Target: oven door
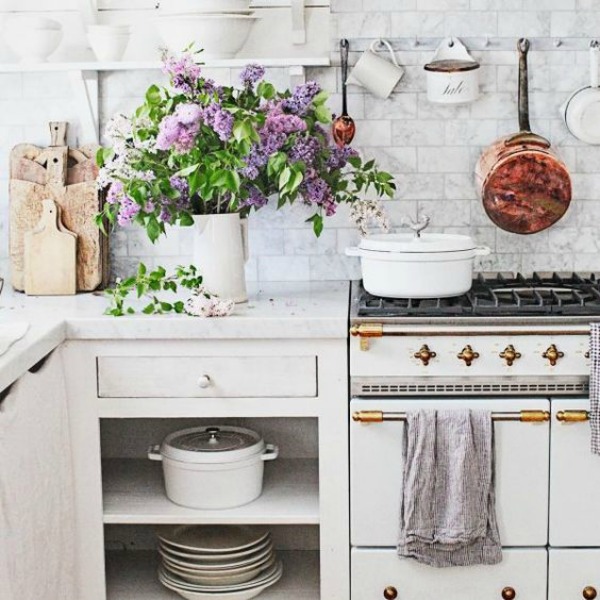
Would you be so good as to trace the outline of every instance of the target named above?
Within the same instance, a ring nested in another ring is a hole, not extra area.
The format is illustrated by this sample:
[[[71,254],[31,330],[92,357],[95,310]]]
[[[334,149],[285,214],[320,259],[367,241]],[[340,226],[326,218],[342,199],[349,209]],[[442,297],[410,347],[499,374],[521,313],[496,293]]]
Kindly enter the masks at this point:
[[[566,422],[557,420],[557,415],[563,411],[589,411],[589,399],[552,399],[551,441],[550,542],[551,546],[593,546],[600,547],[600,523],[598,503],[600,491],[600,457],[592,454],[590,448],[590,422]]]
[[[503,546],[542,546],[548,543],[549,423],[524,423],[516,421],[495,423],[497,510],[500,535]],[[402,469],[401,449],[404,426],[403,422],[363,423],[352,422],[350,427],[351,441],[351,542],[353,546],[393,547],[397,545]],[[438,399],[384,400],[355,398],[351,402],[352,411],[379,410],[386,412],[403,412],[424,408],[457,408],[487,409],[494,411],[549,410],[549,401],[537,398],[502,399],[492,398],[481,400]]]

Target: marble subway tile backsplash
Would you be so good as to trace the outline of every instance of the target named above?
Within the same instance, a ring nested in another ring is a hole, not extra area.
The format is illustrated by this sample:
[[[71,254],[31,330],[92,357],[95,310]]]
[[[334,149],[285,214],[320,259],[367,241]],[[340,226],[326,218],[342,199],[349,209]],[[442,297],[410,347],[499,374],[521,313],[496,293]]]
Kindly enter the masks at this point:
[[[479,259],[478,268],[489,270],[600,270],[600,160],[600,147],[586,146],[570,135],[559,114],[559,108],[572,91],[589,83],[589,57],[583,40],[600,35],[600,0],[351,0],[332,0],[331,67],[309,69],[307,73],[331,93],[331,108],[335,113],[341,110],[341,94],[338,43],[340,36],[350,38],[352,65],[363,49],[379,36],[428,38],[452,35],[481,40],[485,37],[515,39],[528,35],[534,43],[530,55],[531,121],[534,130],[550,138],[571,170],[575,197],[566,216],[549,230],[529,237],[509,234],[496,228],[484,212],[473,180],[473,169],[482,149],[498,137],[517,130],[517,52],[495,48],[493,42],[483,51],[480,44],[471,54],[482,63],[480,100],[465,106],[434,105],[427,101],[424,65],[433,54],[419,45],[396,53],[406,73],[390,98],[381,101],[354,85],[349,86],[349,112],[357,121],[356,147],[397,177],[398,197],[385,203],[394,225],[398,226],[403,216],[429,213],[432,230],[468,234],[492,249],[491,255]],[[352,278],[360,276],[359,262],[344,255],[345,248],[358,242],[357,232],[349,223],[347,206],[328,222],[321,238],[317,241],[304,221],[309,214],[300,206],[277,211],[271,206],[251,216],[249,235],[251,257],[247,265],[247,278],[261,281]],[[47,120],[72,120],[71,143],[78,141],[77,114],[70,97],[67,74],[63,85],[47,86],[47,78],[32,74],[0,74],[0,161],[7,166],[9,149],[20,141],[47,144]],[[152,246],[140,230],[117,230],[112,236],[113,275],[127,275],[141,261],[168,266],[191,262],[191,230],[170,230],[168,238]],[[128,112],[138,105],[147,86],[163,77],[159,71],[102,72],[99,83],[102,126],[114,112]],[[4,182],[0,207],[0,273],[6,272],[7,244],[7,168],[0,170]],[[235,83],[240,69],[212,69],[210,75],[222,83]],[[267,76],[283,87],[290,83],[286,69],[270,69]],[[553,45],[559,38],[582,38],[581,51]],[[52,73],[54,83],[63,75]]]

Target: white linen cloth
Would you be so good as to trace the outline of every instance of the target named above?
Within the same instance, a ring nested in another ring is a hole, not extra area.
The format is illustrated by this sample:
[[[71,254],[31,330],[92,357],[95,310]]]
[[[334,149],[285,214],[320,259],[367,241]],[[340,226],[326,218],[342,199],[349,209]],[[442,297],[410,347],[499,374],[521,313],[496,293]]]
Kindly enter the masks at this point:
[[[421,563],[436,567],[462,566],[498,563],[503,559],[495,511],[493,424],[490,411],[465,410],[421,410],[408,413],[403,442],[403,467],[398,556],[414,558]]]
[[[590,328],[590,357],[591,361],[590,380],[590,416],[591,438],[591,452],[600,456],[600,357],[600,323],[591,323]]]
[[[75,583],[73,474],[71,461],[66,393],[59,356],[51,356],[38,374],[27,373],[15,383],[0,406],[0,599],[7,600],[76,600]]]

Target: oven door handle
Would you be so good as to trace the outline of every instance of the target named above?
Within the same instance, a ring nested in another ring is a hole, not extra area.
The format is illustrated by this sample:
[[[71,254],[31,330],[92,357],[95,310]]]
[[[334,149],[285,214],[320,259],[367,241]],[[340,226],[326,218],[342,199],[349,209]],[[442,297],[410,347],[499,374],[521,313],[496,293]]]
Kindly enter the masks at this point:
[[[523,410],[516,412],[492,412],[492,420],[497,421],[514,421],[528,423],[541,423],[550,421],[550,412],[541,410]],[[352,414],[353,421],[363,423],[377,423],[393,421],[406,421],[407,417],[407,413],[403,412],[392,412],[374,411],[357,411]],[[566,412],[575,412],[573,411],[563,411]]]
[[[564,410],[562,411],[558,411],[556,415],[556,420],[564,424],[567,423],[578,423],[585,422],[590,420],[590,412],[586,410]]]

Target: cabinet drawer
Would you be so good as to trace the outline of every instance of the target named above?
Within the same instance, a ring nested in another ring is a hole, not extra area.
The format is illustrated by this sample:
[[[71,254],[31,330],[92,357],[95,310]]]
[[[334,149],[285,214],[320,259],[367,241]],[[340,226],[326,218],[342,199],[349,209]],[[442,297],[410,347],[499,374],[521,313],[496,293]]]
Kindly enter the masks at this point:
[[[101,356],[97,358],[98,380],[98,394],[100,398],[126,397],[137,398],[148,397],[157,398],[180,397],[314,397],[317,393],[317,356],[258,356],[250,357],[228,356],[168,356],[152,357]]]
[[[566,549],[550,549],[549,554],[549,600],[580,600],[587,597],[593,597],[593,589],[600,593],[600,550]]]
[[[413,560],[399,558],[394,549],[352,549],[352,600],[381,600],[384,596],[384,590],[391,586],[397,590],[399,600],[422,600],[436,598],[447,600],[502,600],[502,590],[507,587],[515,589],[517,600],[546,600],[547,554],[545,549],[504,549],[502,562],[498,565],[443,568],[435,568],[420,564]],[[564,596],[559,600],[567,600]]]

